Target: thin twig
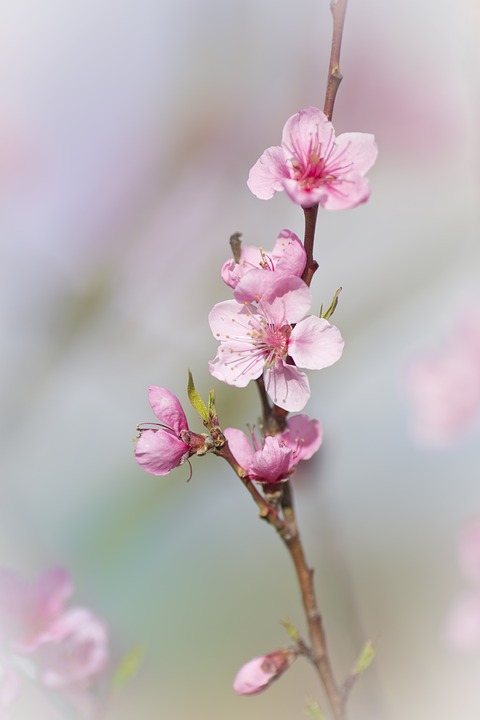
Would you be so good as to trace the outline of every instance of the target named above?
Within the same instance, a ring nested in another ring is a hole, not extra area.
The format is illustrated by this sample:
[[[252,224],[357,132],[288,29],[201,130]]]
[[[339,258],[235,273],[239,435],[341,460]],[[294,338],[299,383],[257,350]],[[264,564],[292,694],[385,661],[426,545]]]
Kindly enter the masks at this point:
[[[330,6],[333,22],[331,50],[326,91],[324,106],[324,112],[328,119],[332,119],[335,100],[338,89],[343,77],[340,71],[340,55],[347,0],[331,0]]]

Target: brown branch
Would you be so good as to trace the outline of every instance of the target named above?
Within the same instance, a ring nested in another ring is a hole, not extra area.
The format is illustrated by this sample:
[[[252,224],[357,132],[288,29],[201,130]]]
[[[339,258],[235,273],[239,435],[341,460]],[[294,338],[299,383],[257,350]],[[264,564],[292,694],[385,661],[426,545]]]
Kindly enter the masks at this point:
[[[318,264],[313,257],[313,250],[314,244],[316,223],[318,210],[318,204],[308,208],[303,208],[305,221],[304,246],[306,253],[306,266],[302,278],[307,285],[310,285],[314,274],[318,268]]]
[[[325,99],[324,106],[324,112],[328,119],[332,119],[335,100],[338,88],[343,78],[339,68],[341,47],[347,0],[331,0],[330,6],[333,22],[331,50]]]

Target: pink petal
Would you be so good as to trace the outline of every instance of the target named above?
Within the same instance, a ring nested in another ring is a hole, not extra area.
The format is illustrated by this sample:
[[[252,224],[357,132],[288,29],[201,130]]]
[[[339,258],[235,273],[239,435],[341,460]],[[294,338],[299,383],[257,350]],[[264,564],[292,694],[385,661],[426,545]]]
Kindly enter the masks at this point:
[[[378,152],[378,148],[373,134],[356,132],[350,132],[339,135],[336,139],[336,154],[343,153],[345,157],[351,165],[351,170],[363,175],[372,167],[377,158]]]
[[[212,333],[217,340],[223,341],[239,335],[247,337],[250,330],[248,323],[251,315],[255,315],[256,309],[254,306],[246,307],[235,300],[228,300],[216,304],[212,309],[209,315],[208,319]],[[251,273],[259,273],[263,276],[268,274],[260,270],[256,270]],[[239,282],[239,286],[249,274],[250,272]]]
[[[41,620],[45,623],[49,622],[57,617],[63,611],[66,601],[73,593],[74,588],[70,575],[66,569],[59,567],[48,570],[39,577],[33,585],[32,590],[32,600],[36,611],[37,621]]]
[[[181,430],[188,430],[188,424],[185,414],[178,398],[171,392],[164,388],[156,386],[149,386],[149,401],[154,412],[161,422],[168,426],[179,436]]]
[[[275,366],[266,369],[264,376],[266,391],[275,404],[284,409],[293,412],[302,410],[306,404],[310,396],[310,389],[308,379],[304,373],[296,367],[279,361]]]
[[[295,451],[297,461],[310,459],[322,444],[323,436],[323,428],[319,421],[315,419],[310,419],[306,414],[294,415],[288,419],[286,430],[279,436],[284,443]]]
[[[367,201],[370,195],[370,188],[368,180],[359,174],[354,173],[350,173],[339,178],[333,182],[325,184],[324,188],[325,192],[323,196],[319,201],[320,206],[327,210],[333,210],[331,211],[350,209],[355,207]]]
[[[138,464],[143,467],[146,471],[158,476],[162,476],[167,474],[174,468],[181,464],[188,455],[189,450],[189,446],[183,442],[173,434],[161,429],[157,431],[151,430],[144,430],[137,441],[135,453],[135,457]]]
[[[313,187],[308,189],[303,188],[301,184],[297,180],[291,179],[284,180],[284,188],[289,197],[297,204],[304,208],[308,208],[319,203],[322,207],[328,201],[328,193],[327,186],[323,184],[317,187]]]
[[[324,319],[313,316],[309,316],[297,324],[290,335],[289,353],[297,365],[308,369],[320,369],[328,367],[337,361],[342,356],[344,342],[339,330]]]
[[[272,146],[265,151],[260,158],[251,169],[248,178],[247,185],[253,194],[260,199],[269,199],[273,197],[274,193],[283,190],[282,178],[290,176],[286,167],[283,152],[281,148]]]
[[[237,302],[259,302],[259,314],[268,313],[267,322],[274,324],[283,324],[297,322],[302,319],[309,310],[311,305],[311,292],[309,288],[300,277],[286,276],[279,274],[265,272],[261,270],[252,270],[245,275],[238,284],[234,292],[234,296]]]
[[[267,688],[271,683],[285,672],[294,660],[296,656],[293,652],[287,649],[281,649],[264,656],[258,657],[251,660],[242,667],[237,674],[234,681],[233,686],[234,691],[241,695],[248,695],[257,693]]]
[[[108,658],[108,639],[105,625],[86,608],[78,607],[70,609],[54,622],[52,629],[52,642],[42,646],[39,653],[40,675],[42,682],[49,687],[60,687],[81,682],[91,681],[105,668]]]
[[[254,452],[250,443],[246,435],[242,431],[235,428],[226,428],[223,433],[227,439],[229,447],[236,461],[244,470],[248,471]]]
[[[284,127],[282,137],[282,147],[287,157],[297,157],[303,160],[307,159],[313,144],[314,147],[320,143],[321,145],[321,155],[324,155],[335,139],[335,134],[333,126],[322,111],[314,107],[309,107],[298,112],[290,117],[287,121]]]
[[[281,480],[286,479],[292,466],[292,449],[280,445],[278,438],[267,436],[265,439],[263,448],[254,453],[249,469],[249,476],[259,482],[274,483]]]
[[[274,261],[275,272],[286,276],[290,275],[301,277],[305,268],[306,262],[306,253],[302,243],[296,234],[284,228],[280,233],[277,239],[272,253],[272,257]]]
[[[215,359],[209,362],[209,370],[212,376],[225,383],[238,387],[246,387],[250,381],[259,377],[262,373],[265,363],[263,355],[253,353],[253,346],[247,342],[235,341],[225,341],[219,346]]]

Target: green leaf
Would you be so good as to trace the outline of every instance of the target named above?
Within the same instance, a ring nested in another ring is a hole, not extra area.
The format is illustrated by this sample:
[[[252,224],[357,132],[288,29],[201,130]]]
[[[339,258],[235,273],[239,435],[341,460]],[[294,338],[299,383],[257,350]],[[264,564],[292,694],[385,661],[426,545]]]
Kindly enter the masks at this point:
[[[191,404],[198,414],[199,414],[203,421],[208,421],[209,417],[209,413],[208,410],[200,396],[196,390],[194,383],[192,374],[190,370],[188,372],[188,376],[187,393]]]
[[[357,662],[355,666],[355,673],[359,674],[368,668],[371,664],[376,654],[376,651],[371,641],[367,641]]]
[[[292,626],[288,618],[286,618],[282,620],[282,624],[286,630],[292,640],[296,642],[299,640],[299,634],[296,628]]]
[[[306,704],[305,714],[313,720],[327,720],[325,715],[316,701],[307,697]]]
[[[323,304],[320,311],[320,317],[321,317],[327,320],[332,316],[337,306],[340,292],[342,291],[342,287],[337,289],[334,295],[329,307],[324,314],[322,314],[323,308]]]
[[[115,693],[121,690],[126,684],[137,672],[144,654],[144,651],[142,647],[134,647],[120,660],[112,680],[112,689]]]

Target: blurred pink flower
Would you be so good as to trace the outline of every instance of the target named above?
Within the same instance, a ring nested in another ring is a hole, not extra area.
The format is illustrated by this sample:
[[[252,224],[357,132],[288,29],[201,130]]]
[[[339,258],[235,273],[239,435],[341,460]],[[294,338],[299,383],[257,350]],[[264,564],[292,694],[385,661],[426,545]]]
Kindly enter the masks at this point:
[[[447,643],[453,648],[463,651],[476,650],[480,648],[480,518],[476,518],[465,525],[460,534],[458,549],[459,566],[468,580],[472,583],[473,587],[459,596],[453,603],[447,616],[445,627],[445,635]]]
[[[167,389],[152,385],[149,389],[149,401],[160,423],[150,423],[156,428],[137,426],[140,434],[136,444],[135,457],[138,464],[148,472],[158,476],[167,475],[171,470],[180,465],[193,454],[204,444],[204,437],[190,431],[185,414],[178,398]]]
[[[216,304],[208,317],[213,335],[221,342],[216,357],[209,365],[211,374],[219,380],[238,387],[245,387],[250,381],[259,377],[264,372],[265,387],[268,394],[277,405],[289,411],[301,411],[311,395],[307,377],[297,366],[309,369],[321,369],[330,366],[341,357],[344,342],[338,329],[326,320],[315,316],[305,317],[311,305],[311,291],[299,277],[285,277],[259,270],[250,270],[239,282],[234,292],[235,299]]]
[[[231,259],[224,263],[221,272],[222,280],[231,287],[235,288],[242,277],[251,270],[259,268],[286,276],[302,276],[306,263],[306,252],[300,239],[291,231],[284,229],[280,233],[271,253],[267,253],[260,247],[242,245],[240,259],[238,263]]]
[[[108,661],[108,637],[105,625],[87,609],[82,607],[75,607],[68,610],[51,625],[51,640],[40,647],[37,656],[40,678],[44,685],[54,688],[80,684],[84,687],[91,684],[105,668]]]
[[[73,592],[73,586],[68,572],[62,568],[57,567],[46,571],[33,582],[29,583],[11,571],[5,570],[0,570],[0,639],[8,641],[15,650],[24,653],[32,652],[42,643],[52,639],[52,623],[62,614],[66,602]]]
[[[296,658],[296,653],[288,649],[281,649],[264,656],[258,657],[251,660],[241,667],[236,676],[233,684],[233,688],[235,692],[241,695],[249,695],[258,693],[268,688],[272,682],[280,677],[289,667]]]
[[[321,110],[310,106],[290,117],[284,127],[281,146],[269,147],[252,168],[247,183],[250,190],[260,199],[270,199],[276,192],[285,190],[292,200],[303,207],[310,207],[317,204],[329,210],[338,210],[352,208],[366,201],[370,193],[368,182],[364,176],[374,163],[378,152],[373,135],[359,132],[345,133],[335,137],[334,127]]]
[[[315,419],[310,419],[306,414],[299,414],[289,418],[287,422],[287,426],[285,430],[277,436],[285,445],[294,451],[296,462],[310,459],[313,455],[321,446],[323,439],[323,428],[319,421]]]
[[[412,416],[411,421],[412,435],[422,444],[439,447],[448,446],[480,416],[480,313],[470,311],[460,318],[452,334],[439,350],[420,354],[411,360],[406,370],[405,378],[407,394],[410,401]]]

